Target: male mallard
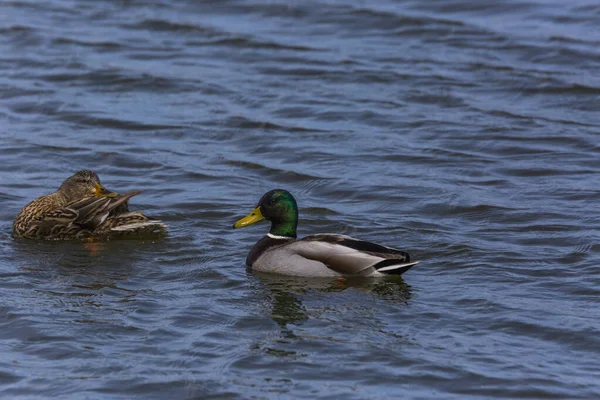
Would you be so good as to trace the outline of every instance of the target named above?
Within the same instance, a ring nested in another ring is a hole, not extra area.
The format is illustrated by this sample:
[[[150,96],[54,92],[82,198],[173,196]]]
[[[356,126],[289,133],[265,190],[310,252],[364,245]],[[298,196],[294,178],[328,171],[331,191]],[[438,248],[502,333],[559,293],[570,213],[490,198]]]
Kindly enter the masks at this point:
[[[290,193],[284,190],[276,189],[264,194],[252,212],[234,224],[234,228],[244,227],[265,219],[271,222],[271,228],[268,234],[258,241],[251,250],[246,260],[246,264],[256,271],[269,272],[308,277],[333,277],[345,275],[358,275],[374,277],[391,274],[400,275],[419,262],[410,262],[409,254],[402,251],[342,235],[332,234],[320,234],[308,236],[296,241],[296,231],[298,220],[298,211],[296,201]]]
[[[17,216],[13,225],[14,234],[19,237],[34,239],[76,239],[94,237],[106,237],[148,233],[152,233],[163,230],[166,225],[157,220],[149,218],[140,212],[129,212],[127,201],[141,191],[136,191],[121,195],[107,190],[101,183],[96,173],[88,170],[82,170],[65,180],[56,192],[37,198],[24,207]]]

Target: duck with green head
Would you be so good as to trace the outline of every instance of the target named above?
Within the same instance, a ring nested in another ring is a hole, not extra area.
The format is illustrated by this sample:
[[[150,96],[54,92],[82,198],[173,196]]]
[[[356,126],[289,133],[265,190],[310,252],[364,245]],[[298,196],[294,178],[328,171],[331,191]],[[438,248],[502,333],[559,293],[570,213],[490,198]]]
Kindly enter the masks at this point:
[[[346,275],[357,275],[373,277],[389,275],[400,275],[419,262],[411,262],[409,254],[403,251],[338,234],[319,234],[297,239],[296,230],[298,222],[298,211],[296,202],[293,196],[285,190],[275,189],[264,194],[250,214],[234,223],[233,228],[242,228],[266,219],[271,222],[271,230],[253,246],[245,262],[252,270],[308,277],[336,277]]]

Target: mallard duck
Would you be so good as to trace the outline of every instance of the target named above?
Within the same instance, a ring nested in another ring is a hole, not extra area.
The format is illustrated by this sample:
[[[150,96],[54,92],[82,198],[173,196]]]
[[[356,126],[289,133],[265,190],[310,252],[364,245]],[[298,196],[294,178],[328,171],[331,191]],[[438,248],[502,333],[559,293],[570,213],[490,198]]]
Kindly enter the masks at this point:
[[[264,194],[250,214],[234,223],[233,228],[245,227],[265,219],[271,222],[270,231],[254,245],[246,259],[247,266],[257,271],[309,277],[337,277],[345,275],[357,275],[375,277],[393,274],[400,275],[419,262],[411,262],[409,253],[343,235],[333,234],[320,234],[308,236],[297,240],[296,230],[298,221],[298,209],[294,198],[287,190],[275,189]]]
[[[167,226],[160,221],[150,218],[139,212],[130,212],[128,208],[128,200],[141,192],[136,190],[122,195],[107,190],[101,183],[96,173],[88,170],[82,170],[65,180],[56,192],[37,198],[25,206],[16,217],[13,226],[14,236],[32,239],[77,239],[99,237],[111,237],[136,234],[154,233],[162,230]]]

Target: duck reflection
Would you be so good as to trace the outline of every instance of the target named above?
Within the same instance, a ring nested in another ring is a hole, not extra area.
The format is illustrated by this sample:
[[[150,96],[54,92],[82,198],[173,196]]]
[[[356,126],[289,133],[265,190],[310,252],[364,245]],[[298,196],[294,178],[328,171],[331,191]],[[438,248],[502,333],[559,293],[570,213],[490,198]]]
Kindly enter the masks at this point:
[[[374,295],[388,301],[402,305],[407,305],[411,297],[411,287],[405,283],[401,276],[397,276],[380,279],[370,279],[362,277],[342,277],[334,279],[306,278],[262,273],[254,271],[249,273],[257,278],[261,285],[266,287],[271,305],[270,317],[282,328],[287,328],[287,324],[300,324],[309,319],[310,315],[301,301],[302,296],[315,292],[327,293],[340,292],[352,289],[362,293]]]
[[[32,295],[36,296],[37,301],[44,299],[59,306],[63,309],[74,312],[79,312],[90,306],[98,307],[106,304],[104,297],[108,288],[112,296],[118,296],[117,301],[126,302],[135,300],[138,291],[122,282],[128,282],[131,276],[135,274],[136,266],[145,262],[151,263],[155,254],[160,251],[160,245],[138,241],[100,242],[87,243],[83,242],[37,242],[14,240],[12,256],[14,262],[35,286]]]

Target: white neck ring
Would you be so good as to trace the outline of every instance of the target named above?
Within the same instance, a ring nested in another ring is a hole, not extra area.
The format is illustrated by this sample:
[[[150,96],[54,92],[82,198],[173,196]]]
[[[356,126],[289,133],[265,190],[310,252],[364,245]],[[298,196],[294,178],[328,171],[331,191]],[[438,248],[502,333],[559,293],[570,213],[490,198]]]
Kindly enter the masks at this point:
[[[267,233],[267,235],[269,238],[276,239],[288,239],[291,237],[284,236],[274,235],[270,233]]]

